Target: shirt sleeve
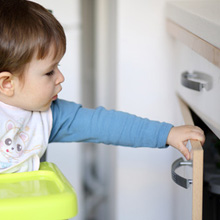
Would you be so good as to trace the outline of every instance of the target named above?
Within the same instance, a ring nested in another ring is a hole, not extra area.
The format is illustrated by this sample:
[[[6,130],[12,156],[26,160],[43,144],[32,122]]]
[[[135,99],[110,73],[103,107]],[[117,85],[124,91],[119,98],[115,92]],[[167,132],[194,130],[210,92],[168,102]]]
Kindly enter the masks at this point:
[[[84,108],[79,104],[58,99],[52,103],[51,107],[53,118],[53,125],[49,141],[49,143],[54,142],[84,142],[101,143],[115,145],[135,147],[141,147],[162,148],[166,147],[166,143],[167,137],[172,126],[171,124],[163,122],[153,121],[146,118],[142,118],[128,113],[112,110],[107,110],[103,107],[99,107],[95,109]]]

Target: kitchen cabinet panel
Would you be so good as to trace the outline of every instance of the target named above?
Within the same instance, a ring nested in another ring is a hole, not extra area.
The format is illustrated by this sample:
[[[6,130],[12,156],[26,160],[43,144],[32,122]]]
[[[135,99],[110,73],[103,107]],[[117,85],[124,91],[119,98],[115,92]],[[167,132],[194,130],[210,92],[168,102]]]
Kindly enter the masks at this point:
[[[191,144],[190,155],[191,153],[192,165],[192,177],[193,182],[192,191],[192,220],[201,220],[202,218],[202,211],[203,183],[203,149],[200,142],[198,141],[190,140]],[[185,102],[180,98],[179,99],[180,107],[182,112],[183,118],[186,125],[194,125],[194,124],[189,108]]]
[[[205,188],[210,196],[210,186],[207,187],[208,181],[203,180],[203,172],[206,173],[203,168],[207,169],[207,156],[215,167],[216,165],[214,160],[217,154],[214,148],[215,143],[219,143],[220,133],[220,119],[219,115],[220,107],[219,97],[220,91],[220,43],[219,39],[220,33],[219,13],[220,1],[182,1],[180,2],[168,2],[166,10],[167,26],[167,31],[173,39],[173,47],[175,55],[175,72],[173,76],[176,78],[176,91],[180,99],[180,104],[185,124],[194,124],[193,120],[195,120],[195,124],[203,129],[207,135],[207,141],[202,148],[200,143],[196,141],[191,141],[192,151],[191,149],[192,159],[192,175],[193,183],[190,189],[192,199],[191,206],[189,211],[192,211],[192,220],[211,219],[220,219],[212,217],[218,215],[214,210],[215,204],[210,205],[209,200],[203,194]],[[181,199],[183,197],[181,193],[176,196]],[[209,206],[205,205],[208,200]],[[178,212],[179,216],[182,213]],[[208,152],[207,149],[213,153]]]
[[[167,31],[177,41],[175,45],[176,56],[177,58],[176,69],[178,74],[182,74],[182,76],[178,75],[177,90],[178,92],[187,103],[205,122],[216,135],[220,138],[220,119],[219,115],[220,109],[220,103],[216,99],[220,93],[220,43],[219,39],[220,31],[219,14],[220,2],[215,1],[211,2],[196,2],[192,1],[190,2],[168,2],[167,7]],[[183,86],[184,82],[179,82],[183,79],[184,70],[186,74],[185,79],[186,83],[191,84],[190,86]],[[200,87],[199,91],[191,86],[197,83]],[[183,47],[180,42],[184,44]]]

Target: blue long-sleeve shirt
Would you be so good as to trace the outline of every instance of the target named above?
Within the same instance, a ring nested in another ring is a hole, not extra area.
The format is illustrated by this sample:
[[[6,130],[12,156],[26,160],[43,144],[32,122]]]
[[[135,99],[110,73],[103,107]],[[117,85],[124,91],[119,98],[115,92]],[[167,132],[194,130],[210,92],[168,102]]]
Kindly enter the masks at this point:
[[[53,118],[53,125],[49,140],[49,143],[54,142],[85,142],[100,143],[124,146],[137,147],[141,147],[162,148],[166,147],[166,140],[172,126],[171,124],[163,122],[153,121],[146,118],[143,118],[123,112],[112,110],[107,110],[103,107],[99,107],[95,109],[84,108],[79,104],[58,99],[52,103],[51,107]]]

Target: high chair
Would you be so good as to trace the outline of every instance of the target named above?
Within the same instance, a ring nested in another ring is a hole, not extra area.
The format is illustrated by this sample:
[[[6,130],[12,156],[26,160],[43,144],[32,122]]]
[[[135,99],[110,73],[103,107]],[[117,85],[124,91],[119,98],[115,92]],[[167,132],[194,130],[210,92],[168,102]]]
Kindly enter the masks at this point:
[[[19,173],[5,174],[0,174],[0,219],[5,220],[55,220],[68,219],[74,217],[77,213],[77,199],[76,194],[74,190],[68,181],[61,172],[55,164],[46,162],[41,162],[40,169],[37,171]]]

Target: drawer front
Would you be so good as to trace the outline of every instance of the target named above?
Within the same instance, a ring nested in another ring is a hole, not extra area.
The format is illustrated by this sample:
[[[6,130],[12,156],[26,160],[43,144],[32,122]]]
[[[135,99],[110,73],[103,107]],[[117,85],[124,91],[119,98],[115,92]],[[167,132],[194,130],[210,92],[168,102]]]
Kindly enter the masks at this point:
[[[179,55],[177,57],[177,73],[176,77],[177,85],[177,92],[187,104],[191,107],[219,138],[220,138],[220,82],[220,69],[207,61],[207,60],[195,53],[190,49],[180,43],[177,43],[177,51]],[[205,88],[198,89],[198,85]]]
[[[203,190],[203,149],[199,141],[190,140],[187,145],[190,151],[192,160],[190,161],[186,161],[182,162],[183,159],[181,158],[173,163],[172,168],[172,177],[174,176],[173,180],[178,184],[181,189],[186,188],[183,194],[187,195],[187,202],[183,201],[185,197],[180,194],[181,198],[181,202],[185,202],[182,207],[187,206],[188,210],[184,210],[183,216],[185,216],[187,212],[187,219],[198,220],[202,220],[202,212]],[[180,106],[185,124],[194,125],[192,117],[187,104],[180,99],[179,100]],[[181,173],[177,173],[173,170],[177,168],[183,168]],[[180,159],[183,164],[180,166],[174,166]],[[190,162],[190,167],[185,165]],[[178,217],[178,219],[182,217]]]

